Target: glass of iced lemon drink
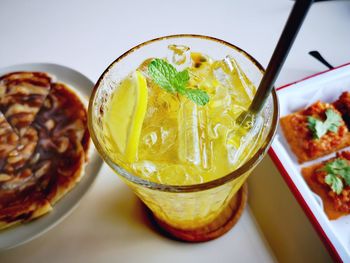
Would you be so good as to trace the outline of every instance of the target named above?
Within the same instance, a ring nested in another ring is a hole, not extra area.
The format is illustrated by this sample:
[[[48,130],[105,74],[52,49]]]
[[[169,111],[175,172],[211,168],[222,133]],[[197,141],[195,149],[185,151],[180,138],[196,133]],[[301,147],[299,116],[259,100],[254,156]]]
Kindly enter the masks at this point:
[[[218,39],[195,35],[175,35],[156,39],[140,44],[122,55],[108,67],[97,82],[90,100],[89,109],[89,128],[96,147],[108,165],[127,183],[150,210],[159,225],[176,238],[189,241],[203,241],[213,239],[229,230],[238,219],[246,200],[246,188],[244,184],[252,169],[261,161],[269,146],[276,130],[278,115],[278,105],[276,95],[273,91],[263,109],[247,127],[240,127],[235,121],[241,112],[248,109],[264,71],[260,64],[240,48]]]

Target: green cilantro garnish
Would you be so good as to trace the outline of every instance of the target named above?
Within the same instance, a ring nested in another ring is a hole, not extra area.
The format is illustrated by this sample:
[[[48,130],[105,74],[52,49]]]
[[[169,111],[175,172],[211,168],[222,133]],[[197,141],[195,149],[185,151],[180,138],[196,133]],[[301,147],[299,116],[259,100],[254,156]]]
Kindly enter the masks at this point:
[[[350,187],[350,167],[349,162],[343,159],[337,159],[333,161],[326,164],[324,168],[322,170],[326,172],[327,174],[325,178],[325,182],[331,187],[332,191],[338,194],[339,195],[342,191],[344,186],[343,183],[342,179],[343,179],[346,185]]]
[[[338,128],[341,124],[341,118],[339,114],[333,110],[331,109],[327,109],[325,113],[326,115],[326,120],[324,121],[319,120],[311,116],[308,116],[308,127],[313,134],[314,138],[319,139],[329,131],[331,131],[336,133],[338,130]]]
[[[148,72],[154,82],[158,84],[162,88],[171,93],[178,93],[185,96],[197,104],[203,106],[208,103],[209,99],[208,94],[204,91],[199,89],[195,89],[187,88],[190,77],[187,69],[180,72],[177,71],[176,68],[163,59],[155,59],[150,62],[148,68]]]

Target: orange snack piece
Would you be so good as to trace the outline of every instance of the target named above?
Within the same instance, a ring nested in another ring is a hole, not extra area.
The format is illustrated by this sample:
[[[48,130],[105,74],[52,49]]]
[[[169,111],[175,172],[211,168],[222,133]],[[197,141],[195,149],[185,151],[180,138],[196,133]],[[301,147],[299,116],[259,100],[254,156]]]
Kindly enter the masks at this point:
[[[323,169],[327,163],[331,162],[338,158],[345,160],[350,163],[350,151],[344,151],[337,154],[336,158],[332,158],[320,163],[307,167],[303,168],[301,172],[304,178],[311,190],[319,196],[320,196],[323,202],[324,210],[329,219],[333,220],[345,215],[350,214],[350,187],[344,185],[343,189],[339,195],[332,191],[331,187],[325,182],[325,178],[327,174]]]
[[[333,105],[318,101],[307,108],[283,117],[280,121],[282,130],[288,143],[289,143],[291,149],[296,156],[299,163],[301,163],[312,160],[343,148],[350,145],[350,134],[345,122],[341,119],[339,128],[337,128],[337,132],[329,131],[319,139],[314,138],[313,134],[309,127],[308,116],[311,116],[317,119],[324,121],[326,117],[325,113],[327,109],[331,109],[335,112],[341,115],[339,111],[335,109]]]

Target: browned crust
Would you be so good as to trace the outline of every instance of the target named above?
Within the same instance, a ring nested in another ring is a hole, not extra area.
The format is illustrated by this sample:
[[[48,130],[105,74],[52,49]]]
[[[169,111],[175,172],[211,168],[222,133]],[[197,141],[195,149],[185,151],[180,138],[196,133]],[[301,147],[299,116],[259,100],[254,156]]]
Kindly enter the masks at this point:
[[[338,218],[347,214],[349,214],[345,212],[339,211],[335,209],[333,201],[328,195],[329,190],[326,185],[322,186],[322,185],[314,181],[312,177],[316,170],[317,170],[324,166],[324,164],[322,163],[318,163],[304,168],[303,167],[301,172],[306,182],[312,191],[316,194],[322,199],[323,203],[323,207],[325,212],[327,216],[330,220],[334,220]]]

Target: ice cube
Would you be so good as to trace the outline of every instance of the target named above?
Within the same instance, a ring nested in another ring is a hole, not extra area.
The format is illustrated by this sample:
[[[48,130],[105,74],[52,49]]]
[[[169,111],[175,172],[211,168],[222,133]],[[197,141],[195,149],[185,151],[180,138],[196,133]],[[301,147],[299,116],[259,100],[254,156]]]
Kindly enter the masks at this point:
[[[176,158],[176,152],[177,150],[175,146],[176,142],[177,132],[177,123],[176,119],[169,118],[169,119],[160,120],[159,126],[151,125],[144,127],[141,134],[141,139],[139,147],[139,156],[141,159],[145,159],[153,161],[160,161],[170,159],[168,158],[174,159],[174,155]]]
[[[150,63],[153,59],[154,58],[150,58],[143,61],[137,69],[139,71],[146,77],[146,80],[150,80],[150,77],[148,73],[148,67]]]
[[[250,101],[253,99],[256,89],[256,88],[243,71],[239,65],[236,60],[229,56],[227,57],[226,57],[224,61],[229,67],[233,73],[233,79],[237,81],[238,82],[233,85],[238,85],[238,89],[239,88],[243,87],[243,90],[240,91],[244,94],[247,95]]]
[[[222,112],[223,112],[230,108],[230,107],[232,104],[232,99],[229,93],[229,89],[227,87],[219,85],[220,86],[216,86],[215,91],[215,93],[210,98],[210,102],[209,107],[216,113],[213,113],[214,117],[221,114],[219,113]]]
[[[227,88],[231,96],[234,103],[244,107],[247,109],[255,93],[256,88],[252,83],[247,77],[238,64],[236,60],[230,57],[227,57],[223,60],[214,62],[212,66],[213,67],[213,71],[217,81],[219,82],[221,86]]]
[[[179,147],[178,152],[180,161],[184,163],[189,163],[197,166],[201,163],[200,148],[199,136],[198,127],[198,109],[197,105],[191,101],[184,99],[180,107],[178,118],[178,143]]]
[[[179,71],[181,71],[191,66],[190,49],[189,47],[182,45],[169,45],[168,48],[171,51],[168,53],[167,60]]]
[[[200,53],[192,52],[191,53],[191,57],[192,63],[191,61],[192,66],[189,69],[190,77],[189,86],[193,88],[198,88],[202,90],[205,90],[210,96],[210,98],[215,91],[215,87],[219,84],[216,81],[213,71],[211,67],[211,62],[210,58],[207,57]]]
[[[157,143],[158,139],[157,132],[154,130],[144,135],[143,140],[144,140],[144,144],[149,148],[150,148]]]
[[[205,66],[210,64],[211,62],[210,58],[201,53],[195,52],[191,52],[190,56],[191,56],[192,65],[194,69],[201,69]]]
[[[178,116],[178,153],[179,159],[182,163],[186,163],[201,167],[205,169],[209,169],[212,167],[213,149],[213,144],[208,135],[208,122],[207,107],[200,107],[191,101],[184,99],[181,105]]]
[[[208,108],[204,107],[199,107],[201,108],[197,109],[198,113],[198,125],[200,146],[201,160],[202,168],[206,169],[207,170],[211,169],[213,165],[213,142],[210,138],[209,135],[209,131]]]
[[[151,180],[157,180],[158,170],[159,169],[156,164],[150,161],[138,161],[140,162],[136,162],[131,165],[132,168],[135,173],[144,179]]]
[[[227,142],[228,159],[232,166],[236,168],[238,167],[254,154],[259,144],[260,138],[262,135],[262,131],[264,128],[264,119],[262,116],[258,115],[251,125],[251,128],[245,127],[238,127],[229,133]]]

